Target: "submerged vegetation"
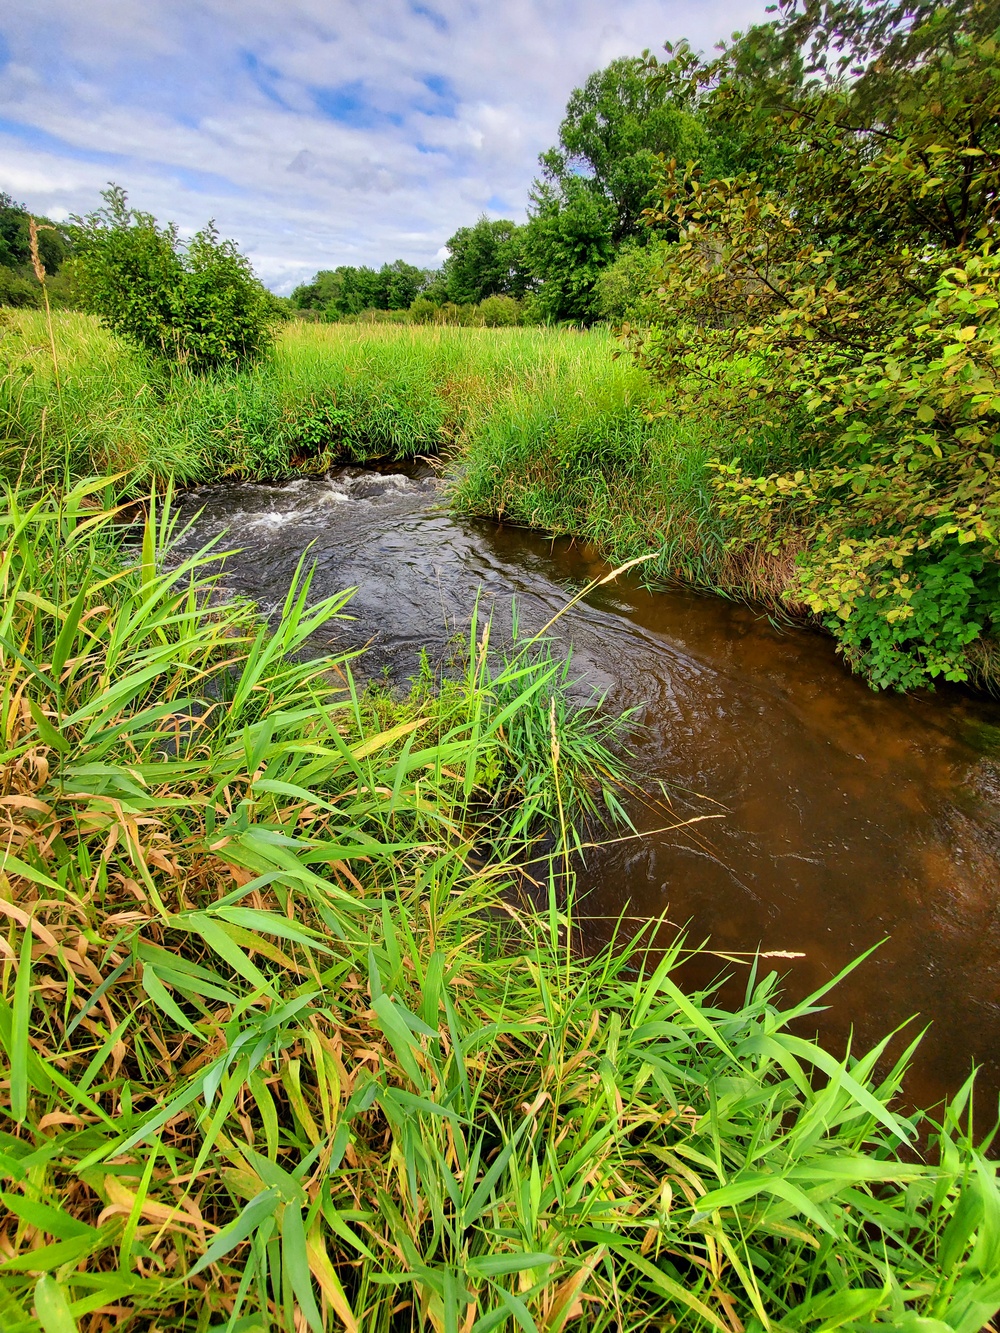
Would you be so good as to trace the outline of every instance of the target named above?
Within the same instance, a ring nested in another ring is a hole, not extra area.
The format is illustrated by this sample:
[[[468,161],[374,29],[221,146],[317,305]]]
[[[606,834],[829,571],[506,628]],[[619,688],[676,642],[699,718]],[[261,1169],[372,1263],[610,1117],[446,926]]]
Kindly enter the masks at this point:
[[[673,978],[683,944],[647,958],[638,946],[585,958],[573,950],[571,883],[558,850],[578,793],[612,778],[599,728],[565,704],[560,668],[526,644],[505,663],[491,656],[488,628],[473,624],[465,675],[438,691],[425,681],[405,704],[355,690],[346,658],[303,661],[295,653],[315,625],[344,609],[347,594],[310,606],[304,569],[269,631],[246,605],[220,602],[203,555],[172,561],[170,504],[151,502],[140,532],[97,502],[107,483],[89,482],[55,494],[7,494],[3,522],[0,722],[4,752],[0,1043],[5,1061],[0,1299],[5,1333],[110,1329],[546,1330],[927,1328],[977,1333],[1000,1301],[1000,1225],[995,1169],[969,1137],[966,1087],[936,1126],[893,1110],[907,1054],[885,1067],[885,1044],[838,1058],[794,1033],[822,997],[782,1010],[773,976],[750,970],[743,1007],[727,1012],[710,991],[686,994]],[[532,829],[560,828],[541,913],[520,906],[515,869]]]

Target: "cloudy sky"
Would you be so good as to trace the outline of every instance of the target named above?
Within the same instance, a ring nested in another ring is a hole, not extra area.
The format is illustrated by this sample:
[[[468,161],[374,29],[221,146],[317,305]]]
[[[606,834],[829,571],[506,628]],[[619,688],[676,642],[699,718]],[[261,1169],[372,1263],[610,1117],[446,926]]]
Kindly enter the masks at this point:
[[[395,259],[434,266],[448,236],[483,213],[521,220],[539,152],[553,144],[569,92],[610,59],[687,36],[701,50],[765,15],[765,0],[402,0],[7,0],[0,10],[0,187],[35,211],[60,218],[98,206],[100,190],[110,179],[127,187],[134,204],[192,231],[214,216],[223,234],[236,237],[268,284],[283,292],[321,267]]]

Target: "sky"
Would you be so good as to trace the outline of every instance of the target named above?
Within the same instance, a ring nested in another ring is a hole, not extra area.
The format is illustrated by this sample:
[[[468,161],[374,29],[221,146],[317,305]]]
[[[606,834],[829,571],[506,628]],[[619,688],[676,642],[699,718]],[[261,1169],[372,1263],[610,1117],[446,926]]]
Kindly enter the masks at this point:
[[[731,33],[765,17],[765,0],[295,0],[7,0],[0,11],[0,190],[57,221],[100,206],[100,191],[111,180],[127,188],[132,205],[178,223],[186,236],[214,217],[222,234],[236,239],[268,286],[285,293],[321,268],[403,260],[435,268],[445,256],[444,241],[483,214],[523,221],[539,153],[554,144],[568,95],[592,72],[615,58],[685,37],[706,53]]]

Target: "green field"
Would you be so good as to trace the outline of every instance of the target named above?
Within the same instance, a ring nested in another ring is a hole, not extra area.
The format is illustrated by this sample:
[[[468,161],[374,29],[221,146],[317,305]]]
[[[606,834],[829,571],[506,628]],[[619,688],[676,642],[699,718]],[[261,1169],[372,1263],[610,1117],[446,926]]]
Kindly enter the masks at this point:
[[[608,721],[567,701],[564,669],[537,643],[498,655],[482,625],[471,625],[467,669],[447,685],[423,678],[406,700],[355,688],[347,659],[302,662],[295,653],[315,625],[343,610],[343,597],[312,605],[304,566],[271,633],[245,604],[218,604],[202,558],[170,566],[170,484],[321,468],[340,459],[445,454],[459,505],[556,530],[578,531],[624,553],[669,538],[660,568],[712,581],[727,564],[703,475],[707,444],[657,416],[643,380],[603,334],[289,327],[272,359],[236,378],[160,377],[78,314],[56,320],[58,382],[41,321],[29,314],[6,325],[0,631],[3,863],[0,985],[5,1223],[0,1231],[0,1312],[4,1333],[121,1328],[175,1330],[535,1331],[900,1329],[977,1333],[1000,1300],[1000,1217],[994,1167],[967,1119],[968,1088],[933,1119],[894,1110],[906,1059],[884,1066],[884,1049],[831,1054],[796,1034],[820,998],[783,1010],[774,977],[748,967],[745,1004],[728,1011],[712,991],[685,994],[673,979],[680,953],[573,952],[572,854],[581,819],[614,812],[622,774]],[[516,893],[517,871],[546,835],[551,852],[546,911],[527,910]],[[153,494],[141,533],[122,527],[115,499]]]
[[[122,484],[134,495],[171,477],[180,485],[226,477],[276,477],[300,468],[319,470],[339,461],[441,455],[455,481],[454,504],[468,512],[594,541],[614,560],[657,551],[649,574],[773,599],[781,592],[781,571],[764,557],[735,556],[725,548],[727,532],[713,501],[706,464],[709,456],[730,456],[723,439],[668,416],[646,378],[604,330],[470,329],[293,323],[283,331],[273,356],[249,371],[211,378],[155,373],[144,357],[112,339],[89,317],[69,312],[56,317],[56,340],[61,366],[61,393],[56,390],[44,318],[33,311],[9,315],[1,343],[9,366],[0,397],[7,475],[25,466],[31,476],[125,474]],[[760,468],[779,462],[780,442],[759,442]]]

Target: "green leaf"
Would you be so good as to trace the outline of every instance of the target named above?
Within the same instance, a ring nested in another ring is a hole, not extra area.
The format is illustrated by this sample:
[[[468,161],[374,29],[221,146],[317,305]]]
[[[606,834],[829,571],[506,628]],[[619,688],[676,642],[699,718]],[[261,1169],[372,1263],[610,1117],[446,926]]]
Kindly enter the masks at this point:
[[[875,1288],[849,1288],[841,1290],[810,1303],[808,1307],[808,1317],[811,1328],[813,1320],[820,1321],[815,1333],[827,1333],[871,1316],[888,1300],[888,1294],[883,1287]],[[805,1315],[804,1309],[795,1313]]]
[[[88,1235],[46,1245],[5,1260],[0,1265],[0,1272],[50,1272],[67,1264],[76,1265],[80,1261],[108,1247],[112,1242],[112,1237],[121,1230],[120,1222],[115,1219],[115,1224],[104,1227]]]
[[[66,1240],[88,1236],[92,1238],[98,1235],[96,1229],[55,1207],[9,1193],[0,1193],[0,1199],[9,1210],[24,1221],[46,1234],[52,1235],[61,1240]]]
[[[259,1193],[246,1204],[237,1218],[217,1234],[205,1252],[192,1269],[190,1275],[194,1276],[222,1258],[255,1231],[264,1219],[273,1215],[280,1201],[280,1193],[273,1186]]]
[[[519,1272],[560,1262],[558,1257],[547,1253],[537,1252],[525,1252],[478,1257],[474,1257],[467,1262],[467,1271],[475,1277],[493,1277],[513,1272]]]
[[[35,1311],[45,1333],[78,1333],[76,1322],[73,1317],[65,1294],[59,1283],[50,1275],[40,1277],[35,1287],[34,1296]]]
[[[70,740],[64,736],[55,728],[35,701],[29,699],[28,704],[30,713],[43,742],[61,753],[69,753],[72,748]]]
[[[183,917],[174,918],[174,924],[181,925],[198,933],[215,953],[226,962],[238,974],[243,977],[258,991],[273,998],[278,998],[271,983],[227,933],[225,926],[206,913],[190,913]]]
[[[189,1020],[168,992],[151,965],[147,963],[142,966],[142,987],[153,1002],[180,1027],[203,1041],[207,1039],[205,1033],[197,1029]]]
[[[29,1023],[32,1006],[31,992],[32,934],[30,929],[25,929],[23,933],[13,1000],[13,1015],[11,1039],[11,1047],[8,1053],[10,1064],[10,1091],[11,1113],[16,1123],[23,1123],[27,1115],[28,1095],[29,1036]]]
[[[323,1333],[322,1319],[316,1305],[308,1260],[305,1231],[300,1207],[295,1202],[286,1202],[281,1221],[282,1247],[282,1260],[298,1304],[310,1327],[317,1333]]]
[[[12,873],[61,894],[62,890],[60,885],[43,872],[32,867],[9,852],[5,850],[0,858],[0,871],[8,875]]]

